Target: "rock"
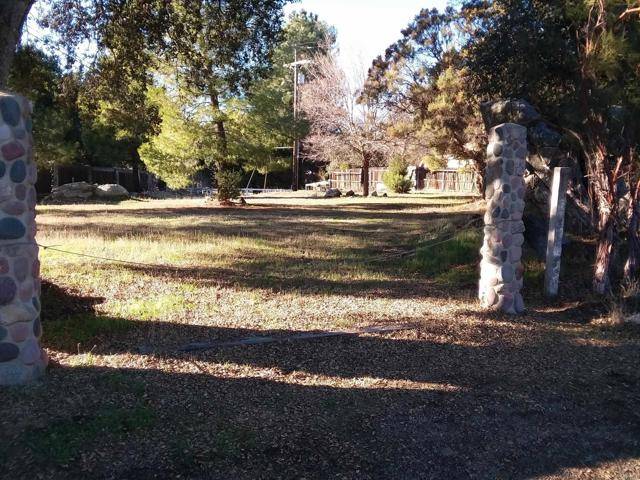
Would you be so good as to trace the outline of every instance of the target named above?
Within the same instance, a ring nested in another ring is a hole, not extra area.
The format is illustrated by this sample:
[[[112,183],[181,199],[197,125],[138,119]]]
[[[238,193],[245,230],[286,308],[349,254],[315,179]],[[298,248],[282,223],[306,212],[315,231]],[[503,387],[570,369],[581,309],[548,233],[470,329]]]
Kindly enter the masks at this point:
[[[10,172],[10,179],[15,183],[19,183],[23,182],[27,175],[27,171],[25,163],[21,160],[16,160],[11,167]]]
[[[347,197],[353,197],[355,196],[355,192],[352,190],[350,190],[345,193],[346,198]]]
[[[20,107],[18,103],[14,98],[9,97],[5,97],[0,100],[0,113],[4,121],[9,125],[14,127],[18,125],[21,115],[20,111]]]
[[[387,193],[383,193],[382,196],[383,197],[388,197]]]
[[[19,219],[11,217],[6,217],[0,220],[0,240],[17,240],[23,237],[26,233],[26,229],[23,223]]]
[[[514,123],[526,126],[540,119],[540,115],[534,107],[529,103],[520,99],[511,99],[492,102],[483,102],[480,107],[482,116],[487,131],[497,125],[504,123]]]
[[[104,199],[125,199],[130,197],[129,192],[123,186],[116,184],[105,184],[103,185],[98,185],[95,189],[95,194],[97,198]]]
[[[15,344],[9,343],[4,342],[0,344],[0,362],[7,362],[17,358],[20,352],[19,348]]]
[[[376,191],[372,191],[374,192],[371,192],[369,196],[372,197],[378,197],[378,193]]]
[[[51,193],[46,200],[85,200],[91,198],[94,194],[95,190],[95,186],[83,181],[79,182],[75,182],[66,184],[53,188]]]
[[[529,128],[528,132],[529,142],[533,145],[539,148],[544,147],[551,147],[555,148],[559,147],[562,140],[562,135],[550,127],[547,123],[540,121]]]
[[[337,198],[341,196],[342,194],[340,190],[336,188],[329,188],[325,193],[324,198]]]
[[[14,141],[3,145],[0,149],[0,151],[5,160],[10,161],[14,160],[20,157],[25,154],[25,150],[21,143],[17,142],[18,141]]]
[[[8,276],[0,277],[0,305],[6,305],[10,303],[15,297],[17,292],[17,286],[14,280]]]

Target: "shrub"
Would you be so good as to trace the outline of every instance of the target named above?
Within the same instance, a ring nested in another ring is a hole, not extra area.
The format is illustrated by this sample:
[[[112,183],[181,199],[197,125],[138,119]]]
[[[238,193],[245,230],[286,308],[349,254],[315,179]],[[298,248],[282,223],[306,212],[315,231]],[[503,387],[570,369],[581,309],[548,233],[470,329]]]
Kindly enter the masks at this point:
[[[242,179],[241,172],[230,170],[217,170],[216,177],[218,188],[218,192],[217,197],[219,201],[225,202],[240,197],[240,187]]]
[[[383,181],[386,187],[391,191],[397,193],[408,193],[414,184],[410,179],[406,178],[408,166],[406,162],[400,157],[395,157],[390,161],[388,169],[383,176]]]

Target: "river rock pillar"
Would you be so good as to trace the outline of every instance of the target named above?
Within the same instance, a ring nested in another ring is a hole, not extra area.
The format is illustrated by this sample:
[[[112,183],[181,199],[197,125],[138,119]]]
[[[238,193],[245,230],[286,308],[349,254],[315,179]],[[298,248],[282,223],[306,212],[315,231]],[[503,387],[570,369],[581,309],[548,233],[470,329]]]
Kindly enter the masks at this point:
[[[527,128],[516,124],[506,123],[492,128],[489,133],[489,140],[485,178],[485,196],[487,208],[484,218],[485,223],[479,289],[479,298],[484,307],[513,314],[524,312],[525,308],[521,293],[524,269],[521,261],[524,229],[522,218],[525,204],[524,199],[525,194],[524,173],[526,167],[527,145]]]
[[[35,184],[37,171],[33,156],[31,108],[27,100],[17,95],[0,92],[0,385],[24,384],[36,378],[44,372],[48,358],[38,342],[41,335],[40,308],[40,266],[38,258],[38,248],[35,242],[36,227],[35,218],[36,195]]]

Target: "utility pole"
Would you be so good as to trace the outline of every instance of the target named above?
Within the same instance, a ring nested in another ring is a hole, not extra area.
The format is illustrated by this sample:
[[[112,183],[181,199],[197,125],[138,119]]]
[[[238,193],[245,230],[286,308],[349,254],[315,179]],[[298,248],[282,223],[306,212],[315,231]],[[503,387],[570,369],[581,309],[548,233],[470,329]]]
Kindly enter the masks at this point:
[[[298,108],[298,64],[297,47],[294,47],[293,79],[294,84],[293,93],[293,104],[294,134],[294,138],[292,154],[292,191],[297,191],[299,184],[299,142],[297,130]]]
[[[298,60],[298,46],[294,46],[294,63],[284,65],[293,68],[293,108],[294,130],[294,138],[292,154],[292,182],[291,189],[294,191],[298,190],[299,186],[299,163],[300,141],[298,137],[297,126],[297,122],[299,114],[299,93],[298,89],[299,85],[299,72],[298,67],[301,65],[306,65],[312,63],[311,60]]]

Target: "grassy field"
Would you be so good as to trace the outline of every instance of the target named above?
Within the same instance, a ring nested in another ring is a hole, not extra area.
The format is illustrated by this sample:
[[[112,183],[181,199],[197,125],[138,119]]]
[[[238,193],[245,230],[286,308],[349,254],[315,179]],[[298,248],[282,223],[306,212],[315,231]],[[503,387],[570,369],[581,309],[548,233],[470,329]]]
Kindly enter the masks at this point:
[[[550,304],[541,299],[542,263],[528,255],[525,299],[530,311],[517,319],[484,314],[475,301],[482,204],[461,198],[407,196],[394,198],[329,200],[286,196],[257,196],[243,208],[222,208],[201,200],[130,201],[117,205],[40,206],[38,242],[86,255],[121,259],[132,263],[117,263],[50,250],[42,251],[44,343],[52,360],[46,379],[30,387],[0,390],[0,465],[7,478],[99,478],[137,479],[158,478],[231,479],[284,478],[467,479],[640,478],[640,333],[637,328],[609,326],[599,319],[607,314],[606,302],[588,300],[590,245],[575,241],[566,251],[561,298]],[[393,324],[407,328],[399,331],[291,340],[302,332],[327,332]],[[186,353],[180,347],[196,342],[218,342],[211,350]],[[249,338],[249,345],[222,345]],[[260,343],[266,336],[279,341]]]

